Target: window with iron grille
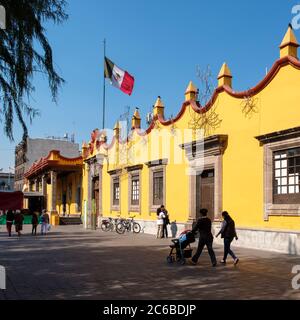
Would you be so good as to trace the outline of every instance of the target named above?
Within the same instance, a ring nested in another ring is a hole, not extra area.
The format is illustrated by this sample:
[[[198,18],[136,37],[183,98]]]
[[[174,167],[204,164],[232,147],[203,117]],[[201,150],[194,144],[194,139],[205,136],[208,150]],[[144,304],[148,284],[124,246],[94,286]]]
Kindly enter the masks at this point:
[[[156,171],[158,172],[153,172],[153,203],[154,205],[158,205],[162,204],[164,199],[163,188],[163,171]]]
[[[119,205],[120,195],[120,191],[119,178],[113,180],[113,205]]]
[[[273,152],[273,166],[274,170],[273,177],[274,175],[273,202],[276,204],[300,204],[300,191],[299,187],[300,183],[299,179],[300,171],[300,148],[295,148],[291,149]]]
[[[140,188],[139,175],[135,175],[137,176],[132,176],[131,183],[131,204],[133,205],[137,205],[139,204],[140,192]]]

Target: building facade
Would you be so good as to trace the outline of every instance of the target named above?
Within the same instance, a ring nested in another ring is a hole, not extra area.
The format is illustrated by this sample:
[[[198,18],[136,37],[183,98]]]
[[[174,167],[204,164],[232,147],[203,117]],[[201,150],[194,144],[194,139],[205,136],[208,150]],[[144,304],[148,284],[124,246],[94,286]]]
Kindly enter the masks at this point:
[[[0,173],[0,191],[7,191],[9,192],[14,191],[14,173],[8,172],[9,173],[1,172]]]
[[[24,194],[28,196],[25,205],[30,211],[40,211],[45,208],[52,216],[81,215],[82,181],[82,157],[68,158],[61,155],[59,151],[55,150],[51,150],[47,157],[42,158],[31,166],[29,170],[25,173],[26,183],[27,187]]]
[[[185,99],[176,117],[166,120],[164,116],[164,106],[159,96],[153,108],[154,118],[147,130],[141,130],[141,117],[136,109],[132,119],[132,130],[128,138],[122,139],[122,128],[118,122],[115,127],[112,142],[107,144],[107,133],[94,130],[90,142],[82,146],[83,166],[83,210],[86,228],[108,216],[135,217],[142,225],[145,232],[154,233],[156,229],[156,210],[161,204],[165,205],[170,214],[171,226],[175,232],[192,226],[198,217],[200,207],[208,208],[210,217],[213,219],[215,231],[219,229],[221,212],[226,209],[236,222],[239,239],[236,245],[300,254],[300,127],[299,123],[300,79],[300,63],[297,56],[298,42],[290,26],[280,46],[280,56],[268,73],[254,88],[241,92],[235,91],[232,86],[232,75],[228,66],[224,63],[218,77],[218,86],[206,106],[201,106],[198,100],[196,87],[190,82],[185,93]]]
[[[56,150],[60,151],[63,156],[72,158],[73,157],[79,157],[79,145],[71,141],[66,140],[52,139],[41,139],[39,138],[35,139],[27,137],[26,139],[18,144],[15,149],[15,190],[19,191],[23,191],[24,183],[24,175],[26,171],[30,168],[33,163],[43,157],[47,156],[51,150]]]

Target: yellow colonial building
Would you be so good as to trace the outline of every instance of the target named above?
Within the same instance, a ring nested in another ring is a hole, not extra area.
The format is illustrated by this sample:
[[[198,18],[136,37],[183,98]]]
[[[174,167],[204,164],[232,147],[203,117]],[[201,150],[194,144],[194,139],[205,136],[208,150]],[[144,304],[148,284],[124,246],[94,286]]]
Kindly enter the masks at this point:
[[[29,170],[24,175],[27,180],[26,187],[24,194],[27,199],[25,207],[31,210],[31,211],[45,209],[51,214],[51,220],[53,224],[57,224],[59,222],[58,217],[67,215],[76,216],[81,214],[82,184],[82,166],[83,162],[82,157],[71,158],[67,158],[61,155],[59,151],[52,150],[47,157],[41,159],[33,164]]]
[[[166,120],[163,100],[158,97],[153,109],[153,119],[148,129],[142,130],[141,117],[137,109],[132,118],[132,130],[128,137],[124,137],[122,123],[117,123],[113,131],[113,140],[107,143],[108,132],[94,130],[90,142],[82,146],[82,154],[84,161],[82,177],[82,207],[85,226],[89,227],[96,223],[100,223],[102,217],[115,216],[129,217],[135,215],[135,219],[141,223],[145,232],[153,233],[156,229],[156,209],[163,203],[169,212],[173,229],[178,232],[183,229],[190,228],[197,218],[200,206],[208,208],[210,217],[214,220],[215,229],[218,229],[221,212],[226,209],[235,219],[239,235],[238,245],[300,254],[300,63],[297,56],[298,42],[290,26],[280,46],[280,56],[268,73],[254,88],[241,92],[236,92],[232,85],[233,76],[227,64],[222,65],[218,78],[218,85],[208,103],[202,107],[198,101],[198,89],[190,82],[185,93],[185,98],[176,117]]]

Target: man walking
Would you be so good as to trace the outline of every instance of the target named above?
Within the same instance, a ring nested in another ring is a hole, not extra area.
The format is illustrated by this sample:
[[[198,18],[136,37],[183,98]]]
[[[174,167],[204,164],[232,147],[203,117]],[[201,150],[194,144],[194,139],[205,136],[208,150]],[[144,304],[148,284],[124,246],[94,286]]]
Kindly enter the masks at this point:
[[[201,217],[200,217],[192,231],[195,234],[199,230],[200,234],[198,246],[196,253],[192,258],[192,262],[195,266],[203,250],[204,246],[206,246],[208,250],[212,264],[214,268],[217,264],[216,259],[214,251],[212,247],[213,243],[213,236],[211,230],[212,224],[211,220],[207,217],[208,210],[203,208],[204,209],[200,209],[200,211]]]
[[[32,235],[36,235],[38,223],[39,223],[38,213],[37,212],[33,212],[32,219]]]
[[[12,210],[8,210],[6,217],[6,225],[9,237],[11,237],[11,232],[14,219],[14,214]]]

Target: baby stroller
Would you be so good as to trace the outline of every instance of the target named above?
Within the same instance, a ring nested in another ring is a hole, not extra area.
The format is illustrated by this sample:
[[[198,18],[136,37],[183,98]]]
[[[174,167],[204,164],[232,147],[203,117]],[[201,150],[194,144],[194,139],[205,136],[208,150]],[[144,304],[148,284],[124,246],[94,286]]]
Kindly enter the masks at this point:
[[[192,256],[192,249],[190,245],[191,243],[195,242],[195,237],[193,233],[189,230],[186,230],[180,234],[178,239],[172,239],[173,244],[169,245],[171,249],[169,255],[167,258],[167,262],[170,264],[176,261],[180,263],[182,265],[184,265],[186,261],[185,259],[187,258],[191,258]]]

